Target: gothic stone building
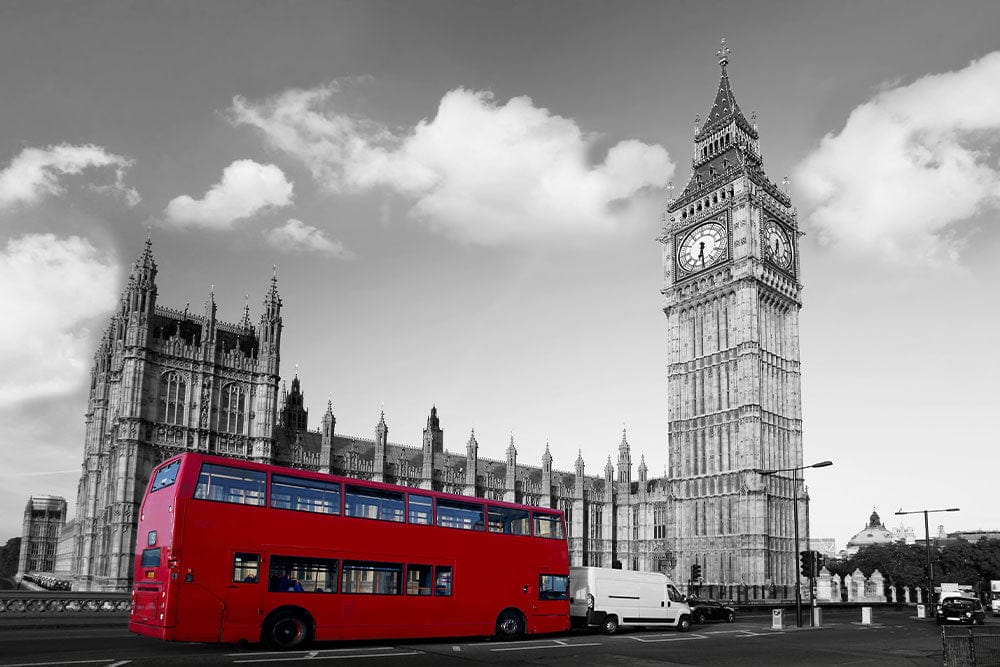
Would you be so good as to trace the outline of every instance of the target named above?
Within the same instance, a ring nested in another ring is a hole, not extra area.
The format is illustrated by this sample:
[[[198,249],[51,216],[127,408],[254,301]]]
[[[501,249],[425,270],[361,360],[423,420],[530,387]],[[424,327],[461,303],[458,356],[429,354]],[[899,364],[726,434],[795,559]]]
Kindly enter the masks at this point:
[[[54,496],[31,496],[28,501],[24,511],[22,529],[22,538],[19,557],[18,573],[43,572],[53,572],[56,568],[56,555],[61,532],[65,524],[67,516],[67,504],[65,498]]]
[[[193,450],[416,487],[559,508],[566,513],[572,563],[666,572],[683,586],[694,563],[700,564],[708,592],[729,597],[784,595],[796,577],[791,498],[804,496],[790,476],[760,476],[753,469],[796,467],[802,462],[798,336],[798,230],[790,200],[763,173],[757,131],[737,105],[726,74],[727,54],[720,51],[721,77],[715,102],[704,124],[697,128],[692,178],[679,197],[669,201],[663,233],[668,359],[669,470],[665,478],[650,479],[644,458],[633,473],[630,446],[623,431],[616,467],[609,456],[601,476],[587,476],[581,455],[570,472],[556,471],[547,445],[539,466],[520,461],[512,438],[503,459],[482,458],[473,432],[460,452],[447,451],[436,407],[431,409],[419,447],[390,442],[384,413],[379,417],[372,438],[339,434],[330,402],[316,431],[310,429],[299,377],[292,379],[290,391],[280,391],[281,300],[273,277],[257,325],[252,324],[248,306],[237,325],[218,321],[213,295],[200,315],[157,305],[156,268],[149,241],[134,267],[117,310],[96,354],[87,419],[87,433],[73,544],[76,588],[125,589],[129,586],[137,509],[153,466],[178,451]]]

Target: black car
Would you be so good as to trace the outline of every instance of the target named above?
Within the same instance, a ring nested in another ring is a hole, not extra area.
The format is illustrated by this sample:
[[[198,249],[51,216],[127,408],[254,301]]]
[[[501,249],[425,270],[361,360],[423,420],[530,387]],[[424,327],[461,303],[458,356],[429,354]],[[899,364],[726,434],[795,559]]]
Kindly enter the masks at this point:
[[[950,597],[943,600],[936,608],[938,624],[950,623],[985,624],[985,610],[982,604],[978,599],[962,597]]]
[[[692,621],[695,623],[701,623],[712,620],[731,622],[735,621],[735,609],[718,601],[698,599],[699,598],[689,597],[687,602],[692,612]]]

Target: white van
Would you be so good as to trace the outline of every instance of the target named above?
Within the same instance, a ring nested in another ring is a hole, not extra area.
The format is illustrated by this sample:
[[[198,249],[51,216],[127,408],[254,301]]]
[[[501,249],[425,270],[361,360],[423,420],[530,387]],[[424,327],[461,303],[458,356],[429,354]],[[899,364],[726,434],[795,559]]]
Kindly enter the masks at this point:
[[[606,634],[613,634],[621,627],[673,627],[685,632],[690,629],[691,611],[683,596],[666,576],[661,573],[590,567],[570,567],[570,608],[571,624],[575,627],[601,627]]]

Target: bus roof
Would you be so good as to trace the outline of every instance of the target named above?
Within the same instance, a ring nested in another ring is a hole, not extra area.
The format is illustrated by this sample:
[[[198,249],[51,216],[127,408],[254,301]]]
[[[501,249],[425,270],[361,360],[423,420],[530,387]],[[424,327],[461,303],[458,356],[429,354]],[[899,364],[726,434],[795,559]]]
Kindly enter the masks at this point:
[[[419,488],[319,472],[273,464],[266,464],[215,455],[192,452],[182,452],[167,459],[153,470],[158,470],[176,460],[190,460],[273,473],[284,474],[310,479],[325,481],[333,480],[349,484],[358,484],[370,487],[465,501],[463,502],[477,501],[496,506],[527,509],[546,514],[564,516],[562,510],[551,508],[473,496],[428,490]]]

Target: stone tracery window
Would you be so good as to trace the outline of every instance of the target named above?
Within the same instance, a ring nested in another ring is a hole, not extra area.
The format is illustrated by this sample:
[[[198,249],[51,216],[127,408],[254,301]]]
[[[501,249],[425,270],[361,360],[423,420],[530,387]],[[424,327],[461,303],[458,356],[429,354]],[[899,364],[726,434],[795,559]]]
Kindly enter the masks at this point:
[[[160,380],[157,421],[172,424],[183,424],[185,419],[186,383],[183,377],[178,372],[170,371],[162,375]]]
[[[219,430],[224,432],[240,434],[244,432],[247,393],[243,386],[236,383],[230,383],[223,387],[220,399]]]

